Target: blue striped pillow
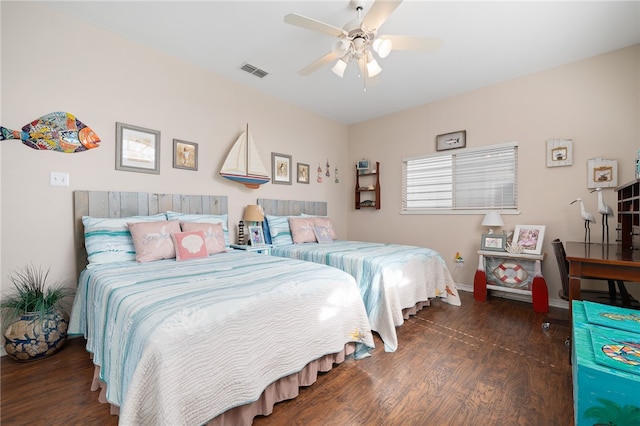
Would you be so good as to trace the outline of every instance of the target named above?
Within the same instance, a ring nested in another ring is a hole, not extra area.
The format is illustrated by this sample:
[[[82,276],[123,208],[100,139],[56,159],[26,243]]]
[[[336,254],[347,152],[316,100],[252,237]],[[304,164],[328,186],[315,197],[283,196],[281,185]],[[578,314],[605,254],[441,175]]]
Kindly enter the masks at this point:
[[[181,222],[206,223],[213,223],[211,224],[221,223],[223,231],[225,243],[225,246],[229,247],[230,245],[228,226],[228,214],[222,214],[218,215],[210,214],[192,214],[168,211],[166,213],[168,220],[178,220]]]
[[[268,227],[271,238],[271,243],[275,246],[285,245],[293,243],[289,222],[289,216],[277,216],[265,215],[268,223]]]
[[[85,245],[88,257],[89,264],[95,264],[125,261],[135,261],[136,253],[132,237],[128,228],[128,223],[141,222],[150,222],[163,221],[167,219],[165,214],[159,214],[150,216],[136,216],[120,218],[97,218],[89,216],[83,216],[82,220],[84,225]]]

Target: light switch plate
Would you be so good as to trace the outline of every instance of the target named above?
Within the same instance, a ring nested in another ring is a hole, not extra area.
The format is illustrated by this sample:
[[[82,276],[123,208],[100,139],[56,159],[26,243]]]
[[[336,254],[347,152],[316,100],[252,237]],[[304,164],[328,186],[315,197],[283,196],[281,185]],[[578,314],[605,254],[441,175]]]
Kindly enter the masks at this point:
[[[64,186],[68,187],[69,185],[69,174],[67,173],[55,172],[51,172],[50,175],[50,186]]]

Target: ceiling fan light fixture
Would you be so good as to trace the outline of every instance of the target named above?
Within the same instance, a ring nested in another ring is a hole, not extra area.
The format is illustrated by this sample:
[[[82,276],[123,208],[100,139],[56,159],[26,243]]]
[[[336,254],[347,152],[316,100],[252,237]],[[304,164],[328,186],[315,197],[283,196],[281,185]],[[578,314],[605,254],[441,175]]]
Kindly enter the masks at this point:
[[[367,69],[367,73],[368,77],[374,77],[379,74],[382,70],[382,69],[379,65],[375,59],[371,59],[366,65]]]
[[[347,63],[341,59],[338,59],[338,60],[335,64],[331,69],[333,73],[342,78],[344,74],[345,70],[347,66]]]
[[[391,40],[387,39],[377,38],[373,43],[373,48],[378,54],[380,58],[386,58],[390,53],[392,49],[392,44]]]
[[[332,47],[332,50],[334,54],[339,57],[343,57],[347,52],[348,51],[350,46],[350,42],[347,40],[343,38],[342,38],[335,41]]]

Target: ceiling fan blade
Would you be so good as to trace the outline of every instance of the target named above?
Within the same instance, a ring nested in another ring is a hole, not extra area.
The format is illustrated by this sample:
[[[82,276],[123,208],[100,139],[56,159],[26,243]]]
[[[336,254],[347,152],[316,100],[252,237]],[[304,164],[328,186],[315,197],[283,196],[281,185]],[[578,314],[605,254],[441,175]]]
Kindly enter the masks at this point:
[[[429,52],[434,52],[440,48],[443,43],[442,39],[435,37],[417,37],[397,35],[380,35],[378,38],[391,40],[392,44],[392,50],[416,51]]]
[[[361,28],[368,32],[374,32],[378,30],[390,15],[402,2],[402,0],[376,0],[372,5],[362,22]]]
[[[315,31],[320,32],[332,36],[339,37],[347,34],[345,30],[298,14],[291,13],[284,16],[284,22],[290,24]]]
[[[338,57],[334,52],[329,52],[329,53],[321,57],[298,71],[299,76],[307,76],[318,70],[327,64],[333,61],[338,59]]]

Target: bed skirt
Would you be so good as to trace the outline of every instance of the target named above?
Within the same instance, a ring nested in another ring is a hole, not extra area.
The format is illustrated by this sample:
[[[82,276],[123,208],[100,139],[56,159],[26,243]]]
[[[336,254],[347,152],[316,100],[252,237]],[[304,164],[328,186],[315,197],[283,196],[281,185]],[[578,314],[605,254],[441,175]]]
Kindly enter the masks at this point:
[[[331,370],[334,364],[339,364],[355,351],[355,343],[347,343],[342,351],[326,355],[307,364],[300,372],[294,373],[272,383],[264,390],[259,399],[253,402],[230,409],[209,421],[206,426],[241,425],[252,425],[254,417],[261,415],[265,416],[271,414],[276,403],[297,397],[301,386],[310,386],[316,381],[319,372],[327,372]],[[93,391],[100,390],[99,401],[106,404],[106,383],[100,380],[100,366],[95,366],[91,389]],[[111,404],[111,414],[119,415],[119,407]]]
[[[402,310],[403,317],[406,321],[410,316],[414,316],[415,315],[424,308],[430,306],[430,300],[425,300],[427,301],[420,301],[418,302],[413,306]]]

